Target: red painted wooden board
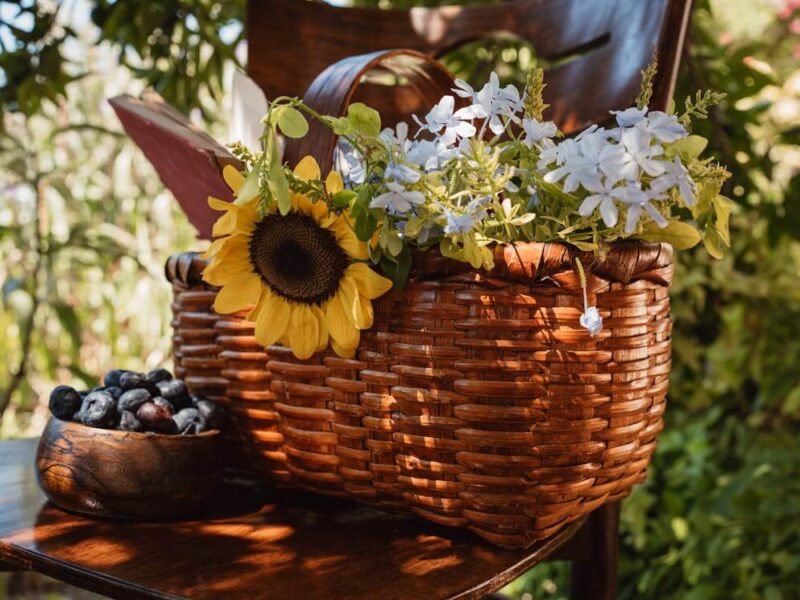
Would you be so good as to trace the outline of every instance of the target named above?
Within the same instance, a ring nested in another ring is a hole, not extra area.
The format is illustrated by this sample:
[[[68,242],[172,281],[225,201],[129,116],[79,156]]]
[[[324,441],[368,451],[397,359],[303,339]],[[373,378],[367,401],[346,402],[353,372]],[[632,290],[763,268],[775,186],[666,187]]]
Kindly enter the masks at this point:
[[[221,176],[223,165],[230,164],[239,165],[239,161],[224,147],[192,123],[183,115],[169,105],[156,92],[148,91],[139,99],[126,94],[109,100],[126,131],[153,165],[165,186],[173,193],[191,223],[197,228],[199,237],[210,240],[212,227],[219,214],[208,207],[207,199],[209,195],[226,200],[232,200],[231,192]]]

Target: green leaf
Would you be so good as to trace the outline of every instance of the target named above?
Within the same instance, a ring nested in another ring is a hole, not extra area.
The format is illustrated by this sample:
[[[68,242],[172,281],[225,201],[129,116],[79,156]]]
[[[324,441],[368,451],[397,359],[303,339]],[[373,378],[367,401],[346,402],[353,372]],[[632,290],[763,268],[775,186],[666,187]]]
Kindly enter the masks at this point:
[[[461,260],[463,256],[463,250],[449,238],[445,238],[441,240],[439,247],[440,252],[444,257],[456,260]]]
[[[353,201],[357,197],[357,193],[352,190],[343,190],[338,192],[332,196],[332,201],[335,208],[343,209],[349,207]]]
[[[403,241],[398,231],[394,230],[383,230],[387,231],[386,236],[386,248],[391,256],[395,257],[399,255],[403,248]]]
[[[536,213],[526,213],[521,215],[510,220],[509,223],[516,226],[522,226],[533,221],[536,217]]]
[[[729,199],[724,196],[720,195],[713,199],[712,203],[714,207],[716,216],[715,228],[721,240],[726,246],[730,247],[730,231],[729,226],[730,216],[734,203]]]
[[[698,158],[706,148],[708,144],[708,140],[702,136],[696,135],[691,135],[673,143],[669,148],[671,154],[677,154],[685,162]]]
[[[277,119],[278,126],[284,135],[290,138],[302,138],[308,133],[309,125],[305,117],[301,112],[291,106],[280,107]]]
[[[380,265],[381,269],[384,273],[393,283],[393,290],[403,290],[407,281],[412,261],[411,252],[407,245],[398,256],[393,259],[386,256],[382,257]]]
[[[361,241],[366,242],[370,240],[376,229],[378,224],[377,220],[370,210],[357,217],[355,223],[354,230],[358,239]]]
[[[367,136],[374,137],[379,135],[381,128],[381,121],[379,113],[375,110],[362,103],[354,103],[349,106],[348,110],[347,119],[351,125],[355,133],[359,133]]]
[[[687,521],[682,517],[673,517],[671,521],[671,526],[676,539],[679,541],[685,541],[689,534],[689,525]]]
[[[270,191],[279,208],[280,214],[285,216],[291,210],[291,199],[290,190],[287,178],[284,172],[280,154],[275,148],[276,144],[269,144],[274,148],[269,154],[270,165],[269,163],[268,186]]]
[[[682,250],[691,248],[697,245],[701,240],[701,236],[698,230],[690,224],[679,221],[671,221],[666,227],[662,228],[651,222],[646,223],[640,236],[643,239],[652,242],[663,242],[671,244],[674,248]]]
[[[351,135],[355,132],[352,123],[348,119],[344,117],[338,118],[329,118],[329,123],[333,130],[336,135],[343,136]]]
[[[593,243],[571,240],[568,242],[573,245],[579,249],[583,251],[593,251],[597,249],[598,245]]]
[[[243,184],[238,193],[235,203],[240,205],[246,203],[258,195],[260,190],[259,181],[259,174],[258,169],[254,167],[254,168],[247,176]]]
[[[724,254],[724,249],[718,233],[714,230],[707,230],[706,234],[703,238],[704,245],[709,255],[718,260],[723,258]]]

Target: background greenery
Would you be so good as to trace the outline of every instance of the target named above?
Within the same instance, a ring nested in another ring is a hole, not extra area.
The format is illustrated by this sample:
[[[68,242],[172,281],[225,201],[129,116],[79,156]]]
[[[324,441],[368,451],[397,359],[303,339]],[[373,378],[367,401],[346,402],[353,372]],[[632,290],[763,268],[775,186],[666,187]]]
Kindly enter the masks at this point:
[[[743,599],[800,599],[800,111],[800,3],[795,0],[698,0],[680,86],[685,90],[708,87],[728,93],[728,98],[703,126],[717,154],[735,174],[726,193],[735,200],[733,252],[718,263],[701,252],[681,252],[673,295],[676,323],[672,385],[667,421],[649,478],[624,504],[620,598]],[[87,384],[111,366],[143,368],[162,364],[170,356],[169,291],[160,273],[166,256],[195,246],[193,232],[142,156],[124,136],[103,98],[153,84],[167,99],[224,138],[224,81],[240,50],[244,1],[170,0],[155,2],[66,0],[61,2],[0,1],[0,277],[2,284],[0,335],[0,437],[37,435],[47,418],[43,399],[55,383]],[[450,68],[479,83],[493,64],[502,63],[502,76],[513,81],[536,59],[530,48],[503,37],[480,41],[446,58]],[[568,596],[566,567],[557,563],[540,567],[505,590],[515,596],[554,599]],[[360,4],[409,5],[423,1],[358,0]]]

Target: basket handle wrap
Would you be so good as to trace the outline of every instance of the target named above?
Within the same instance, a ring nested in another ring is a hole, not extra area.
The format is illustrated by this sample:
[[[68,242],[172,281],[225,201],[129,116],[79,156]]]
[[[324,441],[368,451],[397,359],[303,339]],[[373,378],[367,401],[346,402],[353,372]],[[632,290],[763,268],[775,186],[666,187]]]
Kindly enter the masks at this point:
[[[304,102],[319,113],[336,117],[344,116],[365,74],[378,67],[395,75],[406,79],[410,87],[430,106],[436,104],[442,96],[448,94],[454,83],[453,75],[440,63],[430,56],[413,50],[398,49],[381,51],[349,57],[331,65],[318,75],[309,87],[304,97]],[[289,165],[293,166],[307,155],[313,156],[319,163],[323,176],[331,170],[337,137],[329,127],[311,118],[309,131],[305,137],[299,140],[287,140],[284,156]]]

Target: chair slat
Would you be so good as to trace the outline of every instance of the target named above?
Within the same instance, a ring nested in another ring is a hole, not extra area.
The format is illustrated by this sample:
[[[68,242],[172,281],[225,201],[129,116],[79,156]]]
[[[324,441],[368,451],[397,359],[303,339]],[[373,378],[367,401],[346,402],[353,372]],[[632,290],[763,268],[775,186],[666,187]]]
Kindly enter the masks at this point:
[[[662,66],[652,106],[663,109],[671,96],[692,0],[509,0],[498,5],[460,6],[382,10],[374,8],[346,8],[305,0],[248,0],[249,73],[271,98],[280,95],[302,95],[315,76],[330,64],[348,56],[392,48],[411,48],[437,57],[465,43],[496,33],[510,33],[531,43],[540,57],[551,59],[578,54],[575,59],[549,72],[547,98],[553,106],[552,116],[568,132],[592,122],[606,119],[609,110],[629,106],[638,91],[641,70],[650,62],[655,47],[659,48]],[[393,94],[380,85],[366,85],[359,90],[360,99],[382,111],[389,123],[424,109],[412,93]]]

